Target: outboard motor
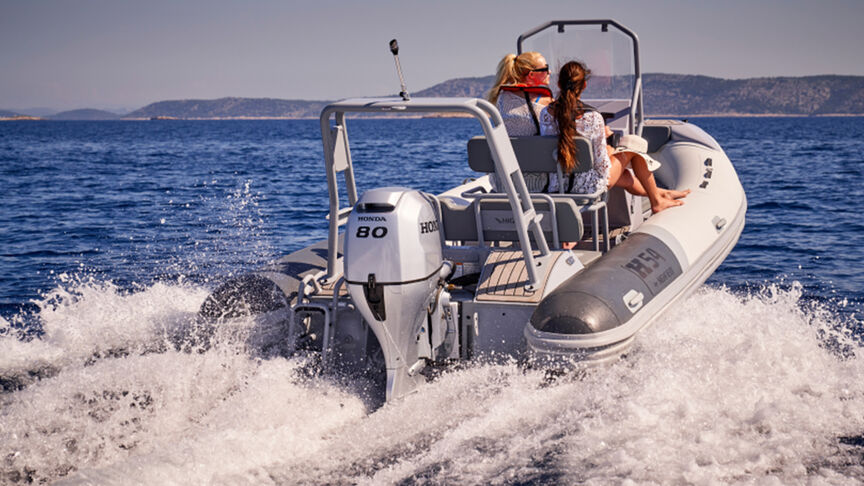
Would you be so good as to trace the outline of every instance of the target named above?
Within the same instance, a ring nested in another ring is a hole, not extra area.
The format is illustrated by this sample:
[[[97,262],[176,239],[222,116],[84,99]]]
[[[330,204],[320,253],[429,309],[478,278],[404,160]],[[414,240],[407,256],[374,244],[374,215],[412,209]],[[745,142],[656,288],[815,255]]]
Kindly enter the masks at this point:
[[[397,398],[413,390],[424,379],[416,374],[424,367],[430,344],[429,331],[424,329],[428,314],[427,308],[435,296],[443,266],[441,240],[436,206],[432,198],[412,189],[391,187],[371,190],[365,193],[356,204],[348,220],[344,248],[344,272],[348,291],[355,306],[369,324],[380,344],[385,358],[387,377],[386,399]]]

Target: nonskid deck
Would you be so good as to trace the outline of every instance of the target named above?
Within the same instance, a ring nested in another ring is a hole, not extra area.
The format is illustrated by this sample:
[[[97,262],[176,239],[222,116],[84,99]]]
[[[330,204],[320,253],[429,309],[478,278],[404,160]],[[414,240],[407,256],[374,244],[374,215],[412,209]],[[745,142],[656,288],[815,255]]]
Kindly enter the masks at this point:
[[[543,265],[539,285],[534,289],[528,289],[528,277],[521,251],[507,250],[490,252],[484,266],[478,283],[475,297],[478,302],[538,303],[545,294],[545,289],[554,263],[566,253],[556,252],[546,265]],[[573,252],[582,264],[586,266],[601,256],[600,252],[582,250]]]

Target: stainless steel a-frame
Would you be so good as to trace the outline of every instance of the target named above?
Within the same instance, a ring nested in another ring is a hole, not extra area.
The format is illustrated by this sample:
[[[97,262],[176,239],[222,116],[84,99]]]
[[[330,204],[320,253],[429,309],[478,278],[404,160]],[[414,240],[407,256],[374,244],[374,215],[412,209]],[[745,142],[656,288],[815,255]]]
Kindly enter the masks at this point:
[[[360,98],[342,100],[329,105],[323,109],[320,119],[329,194],[329,226],[327,272],[324,278],[327,283],[335,282],[343,273],[342,262],[338,257],[338,235],[340,226],[347,224],[348,216],[358,199],[346,125],[346,113],[384,113],[391,114],[414,113],[461,113],[471,115],[480,122],[493,157],[496,172],[512,209],[518,239],[525,261],[529,279],[528,287],[538,286],[540,273],[537,268],[549,263],[550,251],[540,224],[541,215],[537,214],[534,207],[501,116],[495,106],[485,100],[473,98],[413,98],[409,100],[398,98]],[[338,173],[344,173],[348,206],[340,209],[340,197],[337,179]],[[533,233],[540,255],[534,256],[528,231]]]

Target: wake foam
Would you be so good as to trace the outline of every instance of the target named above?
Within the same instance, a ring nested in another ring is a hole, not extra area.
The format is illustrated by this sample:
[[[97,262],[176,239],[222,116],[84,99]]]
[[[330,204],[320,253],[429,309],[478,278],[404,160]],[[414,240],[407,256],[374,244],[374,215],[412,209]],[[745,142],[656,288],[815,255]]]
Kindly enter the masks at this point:
[[[308,377],[305,359],[255,353],[243,339],[224,339],[185,353],[176,343],[177,330],[190,327],[207,290],[193,286],[156,284],[136,294],[123,294],[108,283],[78,284],[39,303],[44,335],[29,341],[0,336],[0,375],[8,376],[50,366],[53,372],[0,395],[0,482],[52,481],[63,478],[70,484],[383,484],[403,482],[464,483],[584,482],[588,484],[643,483],[753,482],[838,484],[864,480],[861,457],[864,450],[864,369],[858,319],[829,305],[806,302],[798,285],[788,289],[771,287],[746,295],[705,286],[640,334],[630,355],[613,365],[549,382],[542,370],[525,370],[514,364],[474,364],[449,370],[405,399],[371,412],[356,392],[331,380]]]
[[[38,308],[37,315],[26,318],[31,321],[35,318],[40,331],[40,337],[22,339],[22,332],[0,332],[0,391],[22,388],[40,377],[51,376],[67,367],[90,363],[96,359],[165,349],[168,337],[189,326],[201,302],[207,294],[206,289],[157,283],[141,292],[134,293],[122,292],[110,282],[99,282],[92,279],[79,279],[62,275],[63,284],[34,303]],[[11,329],[11,324],[7,321],[3,328]]]

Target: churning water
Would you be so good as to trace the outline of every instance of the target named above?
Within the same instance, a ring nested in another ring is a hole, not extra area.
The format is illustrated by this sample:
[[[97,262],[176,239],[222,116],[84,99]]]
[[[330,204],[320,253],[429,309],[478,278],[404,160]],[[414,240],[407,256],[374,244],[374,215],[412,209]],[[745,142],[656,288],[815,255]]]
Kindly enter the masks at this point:
[[[325,237],[326,190],[317,121],[131,122],[41,122],[0,124],[0,187],[4,196],[0,225],[0,484],[61,481],[70,484],[628,484],[637,483],[846,484],[864,481],[864,327],[862,323],[864,230],[857,207],[862,199],[864,118],[721,119],[697,120],[728,152],[749,195],[748,224],[737,247],[709,282],[640,334],[628,358],[607,367],[551,381],[541,372],[506,363],[475,363],[448,371],[406,399],[375,409],[356,384],[311,376],[306,358],[283,358],[244,326],[217,334],[205,350],[188,341],[200,303],[219,281]],[[457,120],[353,120],[349,123],[360,189],[397,184],[439,192],[472,175],[464,162],[465,139],[480,130],[475,121]]]

